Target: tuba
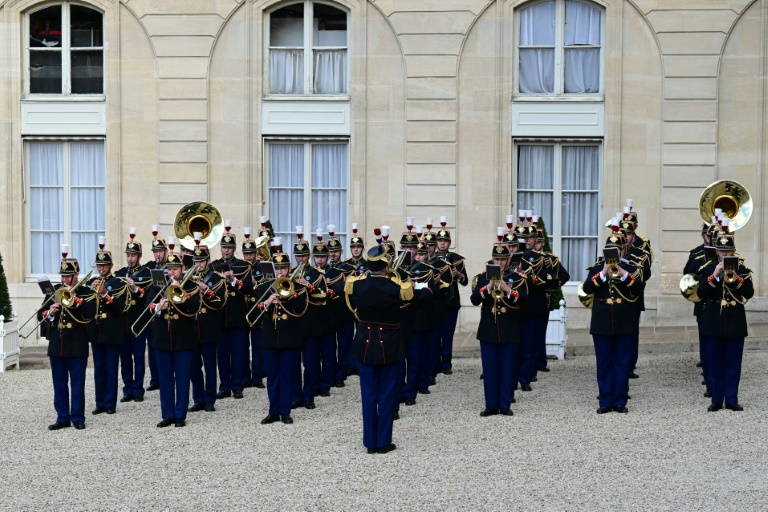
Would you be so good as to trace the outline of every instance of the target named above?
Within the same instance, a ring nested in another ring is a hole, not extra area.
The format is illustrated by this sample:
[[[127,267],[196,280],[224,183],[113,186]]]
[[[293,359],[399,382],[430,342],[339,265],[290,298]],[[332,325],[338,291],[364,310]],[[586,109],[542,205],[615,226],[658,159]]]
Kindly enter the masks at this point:
[[[174,232],[181,246],[193,251],[196,245],[193,235],[196,231],[202,234],[200,245],[206,245],[211,248],[219,243],[223,235],[224,230],[222,217],[218,209],[206,202],[199,201],[187,204],[180,209],[175,218],[174,225]]]
[[[589,309],[592,309],[594,301],[594,294],[588,294],[584,291],[583,286],[583,282],[578,285],[578,289],[577,291],[579,300],[583,306]]]

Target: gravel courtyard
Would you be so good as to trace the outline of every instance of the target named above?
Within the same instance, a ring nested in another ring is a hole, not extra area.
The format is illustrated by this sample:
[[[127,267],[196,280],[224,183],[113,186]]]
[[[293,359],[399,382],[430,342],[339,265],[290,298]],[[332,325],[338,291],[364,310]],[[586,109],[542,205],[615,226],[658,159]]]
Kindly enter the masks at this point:
[[[593,356],[551,362],[552,373],[542,375],[531,393],[518,393],[513,417],[479,418],[483,403],[479,359],[457,359],[453,376],[440,376],[430,395],[419,395],[416,407],[403,407],[393,435],[398,450],[386,455],[369,455],[363,450],[358,378],[349,378],[346,388],[333,390],[330,398],[317,398],[317,410],[294,410],[295,425],[259,425],[267,410],[266,391],[248,388],[244,400],[219,400],[216,413],[190,413],[185,428],[156,429],[160,416],[158,392],[150,392],[143,403],[118,404],[118,414],[93,416],[93,376],[90,368],[86,393],[87,429],[50,432],[45,427],[55,419],[50,374],[47,370],[15,371],[0,375],[0,510],[626,510],[765,510],[768,506],[768,403],[768,352],[745,353],[740,400],[746,411],[708,413],[694,354],[641,356],[638,371],[642,378],[631,382],[630,414],[595,415],[597,391]]]

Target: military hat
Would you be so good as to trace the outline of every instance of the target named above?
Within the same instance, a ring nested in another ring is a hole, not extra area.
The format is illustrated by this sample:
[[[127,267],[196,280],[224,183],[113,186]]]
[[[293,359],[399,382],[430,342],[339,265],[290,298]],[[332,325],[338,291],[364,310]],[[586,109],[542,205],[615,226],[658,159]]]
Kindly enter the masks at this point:
[[[167,246],[166,242],[164,238],[156,238],[152,243],[152,250],[167,250]],[[126,252],[128,252],[127,249]]]
[[[511,257],[511,252],[509,248],[506,244],[502,243],[494,243],[492,251],[491,259],[505,259]]]
[[[295,256],[308,255],[310,251],[308,242],[301,240],[294,242],[293,247],[293,252]]]
[[[166,265],[168,267],[174,266],[178,267],[183,266],[183,260],[181,254],[171,253],[167,256]]]
[[[268,227],[264,227],[266,228],[260,228],[258,231],[258,236],[267,236],[270,238],[274,238],[274,233],[272,229]]]
[[[402,233],[400,241],[400,247],[416,247],[419,242],[417,235],[409,231],[407,231]]]
[[[721,231],[716,234],[713,244],[714,247],[719,250],[735,250],[735,241],[734,234],[727,232]]]
[[[539,231],[537,227],[534,225],[530,225],[526,227],[527,233],[527,237],[530,238],[538,238]]]
[[[539,230],[537,226],[536,229],[536,236],[538,241],[544,241],[545,239],[545,237],[544,230],[540,229]]]
[[[243,254],[258,252],[255,241],[251,240],[247,240],[242,243],[242,250]]]
[[[272,261],[276,267],[290,267],[290,260],[287,254],[282,252],[277,252],[272,255]]]
[[[519,245],[519,240],[514,230],[511,230],[504,232],[501,244],[502,243],[509,245]]]
[[[620,227],[623,232],[627,234],[635,234],[635,227],[636,227],[634,223],[626,219],[621,221],[620,222]]]
[[[386,250],[387,248],[388,255],[396,255],[397,253],[396,245],[395,245],[394,241],[385,241],[381,244],[385,246]]]
[[[425,255],[429,253],[428,248],[426,244],[422,242],[419,242],[417,246],[417,254],[421,254]]]
[[[631,211],[628,215],[626,219],[626,220],[630,221],[634,223],[635,227],[637,227],[638,221],[638,216],[637,212]]]
[[[626,245],[627,241],[626,240],[626,236],[620,231],[614,231],[606,240],[605,247],[609,248],[613,247],[622,248]]]
[[[328,244],[327,244],[329,252],[338,252],[342,251],[342,247],[341,240],[337,237],[333,237],[329,238]]]
[[[368,267],[371,271],[376,272],[383,270],[388,266],[388,251],[385,245],[377,245],[369,249],[367,252]]]
[[[236,249],[237,244],[236,235],[228,233],[225,233],[221,241],[221,248],[231,248]]]
[[[210,259],[210,251],[207,245],[199,245],[193,252],[193,261],[195,262],[204,261]]]
[[[128,241],[126,245],[124,253],[127,254],[137,254],[142,255],[142,246],[140,242]]]
[[[517,239],[524,239],[528,238],[529,234],[528,228],[526,225],[520,224],[513,228],[514,233]]]
[[[450,231],[445,229],[440,229],[442,230],[438,230],[437,234],[436,239],[437,240],[451,241],[451,236]]]
[[[709,226],[707,233],[708,237],[712,238],[713,237],[721,230],[721,226],[716,222],[712,222],[714,223]]]
[[[113,264],[112,256],[110,251],[98,251],[96,257],[95,265],[109,265]]]
[[[62,276],[69,276],[77,274],[79,271],[79,267],[78,260],[73,258],[62,259],[59,274]]]
[[[312,251],[312,255],[315,256],[327,256],[329,251],[328,246],[321,242],[317,242],[319,243],[314,244]]]
[[[356,236],[358,235],[354,236],[350,239],[350,247],[364,247],[364,238],[361,236]]]
[[[422,236],[422,241],[428,245],[436,245],[437,241],[435,232],[427,231],[429,232],[425,232]]]

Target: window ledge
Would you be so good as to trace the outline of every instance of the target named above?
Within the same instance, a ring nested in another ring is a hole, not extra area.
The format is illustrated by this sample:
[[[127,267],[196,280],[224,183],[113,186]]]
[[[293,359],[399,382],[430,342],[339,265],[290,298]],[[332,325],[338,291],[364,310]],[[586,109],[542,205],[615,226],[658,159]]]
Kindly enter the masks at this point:
[[[587,103],[604,103],[605,99],[604,95],[600,94],[601,95],[576,95],[560,96],[520,95],[512,97],[512,102],[551,102],[574,103],[580,102]]]
[[[22,97],[21,102],[24,103],[51,102],[105,102],[107,96],[103,95],[57,95],[31,94]]]
[[[318,101],[349,102],[351,98],[349,95],[266,95],[261,98],[265,101]]]

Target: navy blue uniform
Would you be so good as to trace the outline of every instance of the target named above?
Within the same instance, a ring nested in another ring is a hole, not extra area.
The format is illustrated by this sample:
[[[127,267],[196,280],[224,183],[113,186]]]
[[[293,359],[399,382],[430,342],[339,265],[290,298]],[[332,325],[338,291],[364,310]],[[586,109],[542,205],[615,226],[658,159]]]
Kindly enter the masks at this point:
[[[516,377],[522,385],[527,386],[536,375],[540,364],[541,349],[542,345],[546,348],[546,332],[550,310],[547,274],[548,270],[547,259],[541,252],[526,250],[523,255],[522,266],[522,271],[526,273],[528,278],[528,299],[526,307],[522,313],[521,338],[519,360],[519,369]]]
[[[247,382],[248,378],[252,384],[260,388],[264,388],[262,380],[266,377],[261,341],[261,325],[258,323],[248,328],[248,337],[250,338],[251,356],[251,363],[250,368],[246,368],[246,373],[245,378]],[[258,262],[253,264],[252,277],[255,282],[254,291],[264,282],[264,278]],[[246,297],[247,310],[250,311],[260,297],[257,293],[254,293]],[[251,318],[255,318],[256,314],[253,314]],[[250,369],[250,375],[247,374]]]
[[[346,307],[337,327],[338,352],[336,380],[345,381],[349,374],[357,373],[356,361],[351,357],[352,343],[354,335],[355,323],[354,315]],[[336,266],[341,272],[345,274],[345,280],[349,275],[358,276],[363,275],[367,270],[367,263],[366,259],[361,257],[360,259],[350,258],[343,261]],[[342,298],[343,301],[346,302],[346,298]]]
[[[437,253],[458,273],[452,280],[450,289],[448,293],[448,300],[446,316],[446,320],[440,326],[441,351],[440,358],[440,371],[444,372],[452,370],[452,358],[453,340],[458,319],[459,311],[461,307],[459,285],[466,286],[469,284],[463,256],[449,251],[444,253]]]
[[[332,383],[335,369],[335,324],[328,314],[326,303],[328,290],[324,270],[316,267],[306,267],[302,276],[309,284],[307,291],[309,304],[307,312],[303,318],[304,334],[304,343],[302,347],[302,357],[304,369],[302,395],[300,401],[304,401],[306,405],[313,403],[316,394],[328,392]]]
[[[434,332],[436,324],[434,308],[431,297],[426,300],[417,301],[409,306],[412,323],[412,336],[410,341],[407,345],[407,352],[406,383],[402,394],[406,400],[415,400],[417,391],[428,393],[430,378],[430,336]],[[413,264],[410,270],[413,281],[427,284],[433,296],[439,292],[439,282],[435,282],[434,267],[425,262],[420,262]]]
[[[123,395],[127,397],[143,397],[145,393],[144,380],[146,366],[145,357],[150,329],[146,329],[140,336],[134,336],[131,330],[132,326],[146,306],[146,292],[151,284],[151,275],[148,267],[139,265],[133,268],[123,267],[115,273],[116,277],[133,279],[139,290],[135,293],[128,291],[129,295],[126,299],[126,310],[122,313],[123,341],[120,351],[120,365],[123,384]],[[152,361],[154,354],[153,348],[150,355],[150,372],[155,376],[150,378],[157,384],[156,367],[156,359]]]
[[[206,292],[200,292],[199,308],[195,318],[195,346],[192,356],[191,379],[193,404],[201,404],[212,405],[216,402],[217,370],[217,350],[220,339],[221,331],[219,320],[219,311],[224,307],[227,297],[226,285],[223,278],[217,274],[210,271],[198,274],[202,282],[209,288]]]

